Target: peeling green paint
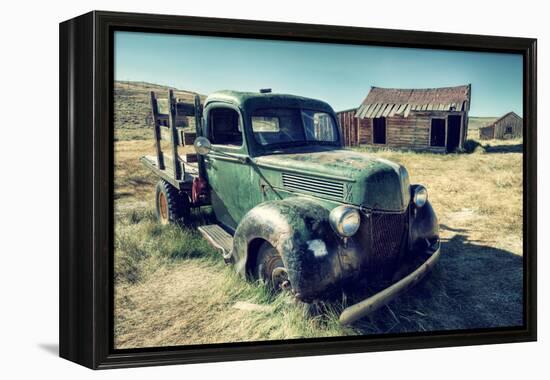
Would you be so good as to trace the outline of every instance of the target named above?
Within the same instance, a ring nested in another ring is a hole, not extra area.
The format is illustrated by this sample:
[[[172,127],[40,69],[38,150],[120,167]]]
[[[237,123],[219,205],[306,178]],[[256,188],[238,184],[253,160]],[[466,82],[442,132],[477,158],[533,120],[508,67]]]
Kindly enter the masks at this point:
[[[256,158],[256,163],[264,172],[264,176],[273,178],[274,186],[284,189],[280,176],[282,172],[290,170],[317,178],[332,178],[342,182],[344,191],[340,202],[383,210],[404,211],[410,199],[408,189],[408,176],[405,169],[399,165],[382,160],[370,155],[343,149],[334,149],[319,151],[303,148],[299,151],[264,156]],[[323,199],[323,194],[317,196]],[[403,181],[407,182],[404,187]]]

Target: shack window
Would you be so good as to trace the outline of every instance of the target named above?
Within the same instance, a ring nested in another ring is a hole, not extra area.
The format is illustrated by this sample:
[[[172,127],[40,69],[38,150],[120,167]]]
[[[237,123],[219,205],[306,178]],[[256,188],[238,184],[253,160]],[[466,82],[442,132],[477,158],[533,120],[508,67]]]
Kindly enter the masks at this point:
[[[437,119],[433,118],[431,122],[431,126],[430,143],[431,146],[444,147],[445,145],[445,119]]]
[[[386,144],[386,118],[382,117],[378,118],[374,118],[373,121],[373,143],[376,144]]]
[[[512,126],[506,126],[505,130],[505,134],[511,134],[513,133],[513,129]]]
[[[228,108],[214,108],[209,113],[209,117],[210,139],[212,144],[242,146],[242,135],[239,114],[235,110]]]

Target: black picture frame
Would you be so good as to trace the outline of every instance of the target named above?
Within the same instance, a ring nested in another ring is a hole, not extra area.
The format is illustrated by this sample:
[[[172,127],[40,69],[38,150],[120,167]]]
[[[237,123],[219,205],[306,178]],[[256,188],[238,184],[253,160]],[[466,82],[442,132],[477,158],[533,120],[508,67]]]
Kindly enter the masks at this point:
[[[60,288],[60,356],[93,369],[315,355],[533,341],[537,338],[536,240],[537,191],[536,172],[537,82],[536,39],[378,29],[244,20],[94,11],[60,24]],[[113,34],[115,30],[303,41],[491,52],[517,53],[523,56],[524,153],[523,158],[524,186],[523,208],[524,212],[524,325],[516,328],[486,329],[376,336],[325,338],[301,340],[219,344],[162,348],[115,350],[113,344],[113,132],[111,127],[113,118]]]

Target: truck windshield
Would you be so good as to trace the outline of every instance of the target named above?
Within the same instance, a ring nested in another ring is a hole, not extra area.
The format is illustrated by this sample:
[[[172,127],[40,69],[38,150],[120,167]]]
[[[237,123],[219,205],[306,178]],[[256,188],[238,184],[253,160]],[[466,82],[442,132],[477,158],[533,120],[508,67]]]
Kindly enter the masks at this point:
[[[252,116],[252,128],[256,141],[263,146],[300,145],[309,143],[328,144],[335,144],[338,140],[338,135],[337,128],[331,115],[327,113],[318,111],[288,108],[274,108],[270,109],[260,109],[255,111]]]

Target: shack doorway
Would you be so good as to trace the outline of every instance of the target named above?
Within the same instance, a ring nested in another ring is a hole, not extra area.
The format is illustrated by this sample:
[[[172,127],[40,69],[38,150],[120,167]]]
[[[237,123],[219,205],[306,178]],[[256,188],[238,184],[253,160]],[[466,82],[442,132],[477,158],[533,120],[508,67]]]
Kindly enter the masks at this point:
[[[378,118],[374,118],[373,121],[373,144],[386,144],[386,118],[382,117]]]
[[[461,115],[449,115],[447,123],[447,152],[455,152],[457,148],[458,148],[460,144],[461,124]]]
[[[430,143],[431,146],[438,147],[445,147],[446,135],[445,119],[435,118],[431,120]]]

